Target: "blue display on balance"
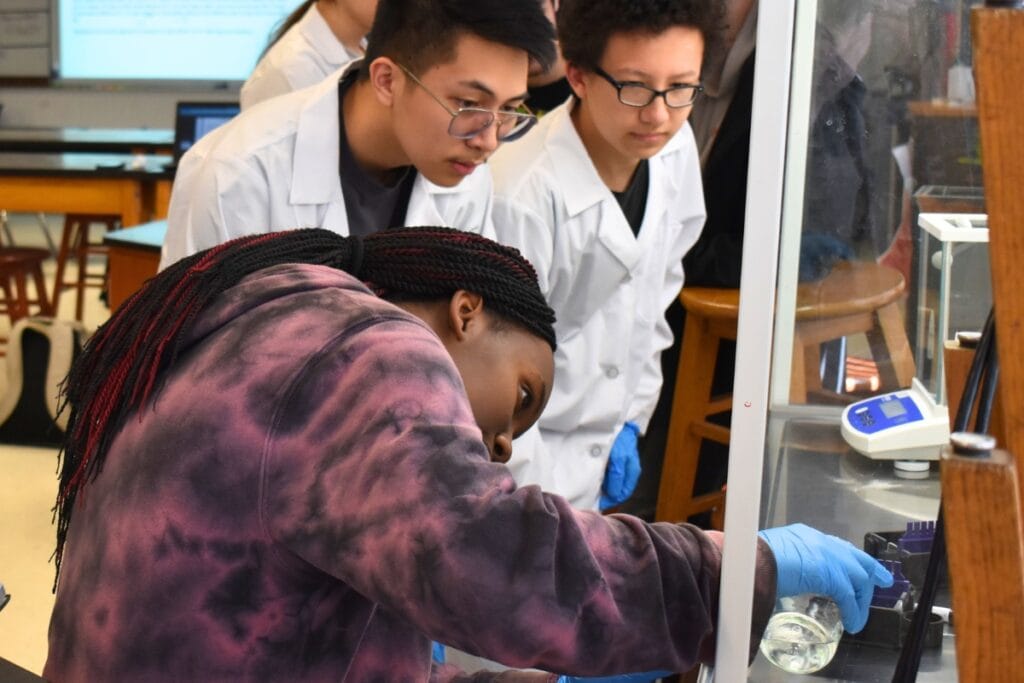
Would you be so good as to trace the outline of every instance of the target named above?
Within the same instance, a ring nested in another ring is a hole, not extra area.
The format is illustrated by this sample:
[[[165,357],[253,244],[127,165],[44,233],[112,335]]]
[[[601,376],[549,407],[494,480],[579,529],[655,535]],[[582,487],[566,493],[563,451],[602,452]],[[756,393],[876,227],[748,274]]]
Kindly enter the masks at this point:
[[[852,406],[849,412],[849,422],[851,427],[864,434],[873,434],[889,428],[922,420],[923,416],[917,405],[909,394],[895,395],[891,394],[866,400]]]

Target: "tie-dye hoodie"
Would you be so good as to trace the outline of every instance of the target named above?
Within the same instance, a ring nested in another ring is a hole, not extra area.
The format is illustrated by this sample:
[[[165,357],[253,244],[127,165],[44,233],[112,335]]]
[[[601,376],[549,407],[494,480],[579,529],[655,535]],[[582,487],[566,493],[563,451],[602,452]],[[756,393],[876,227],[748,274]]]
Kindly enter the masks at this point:
[[[49,635],[49,655],[44,674],[52,681],[413,681],[509,679],[510,673],[467,677],[450,667],[431,666],[431,639],[510,665],[583,675],[666,669],[683,671],[710,654],[719,598],[720,540],[695,528],[573,510],[564,500],[532,486],[517,488],[506,467],[490,462],[456,368],[437,336],[419,319],[380,299],[347,274],[320,266],[287,265],[258,272],[221,296],[203,312],[175,364],[161,372],[164,383],[155,401],[122,425],[99,475],[81,494],[71,524]],[[759,634],[772,608],[775,582],[774,560],[762,542],[753,629]]]

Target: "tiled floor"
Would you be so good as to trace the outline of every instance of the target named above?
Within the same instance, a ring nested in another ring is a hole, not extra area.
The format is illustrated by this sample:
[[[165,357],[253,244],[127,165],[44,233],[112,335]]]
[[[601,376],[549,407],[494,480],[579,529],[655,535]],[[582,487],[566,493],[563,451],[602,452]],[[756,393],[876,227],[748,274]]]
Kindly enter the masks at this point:
[[[41,672],[46,656],[46,632],[53,601],[54,566],[50,560],[55,545],[55,528],[52,523],[52,510],[56,493],[57,452],[53,449],[35,448],[0,444],[0,579],[12,599],[0,613],[0,656],[36,673]],[[46,242],[34,216],[16,214],[9,217],[16,245],[46,247]],[[109,312],[99,299],[97,289],[88,289],[83,323],[91,332],[108,317]],[[71,319],[74,315],[74,291],[63,292],[58,310],[58,317]],[[54,239],[59,242],[62,216],[48,216],[47,221]],[[5,391],[8,383],[8,369],[5,360],[0,358],[0,392]],[[44,269],[52,292],[55,263],[51,258]],[[0,321],[0,335],[6,335],[10,327],[4,316]]]

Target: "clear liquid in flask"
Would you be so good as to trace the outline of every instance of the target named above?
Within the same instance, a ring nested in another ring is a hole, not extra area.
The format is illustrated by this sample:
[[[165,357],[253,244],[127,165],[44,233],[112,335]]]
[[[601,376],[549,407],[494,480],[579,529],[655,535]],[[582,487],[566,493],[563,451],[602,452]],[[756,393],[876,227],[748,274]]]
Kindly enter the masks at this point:
[[[841,634],[841,628],[837,629],[801,612],[784,611],[773,615],[768,624],[761,642],[760,648],[765,657],[776,666],[787,672],[795,674],[806,674],[818,671],[826,666],[835,655]]]

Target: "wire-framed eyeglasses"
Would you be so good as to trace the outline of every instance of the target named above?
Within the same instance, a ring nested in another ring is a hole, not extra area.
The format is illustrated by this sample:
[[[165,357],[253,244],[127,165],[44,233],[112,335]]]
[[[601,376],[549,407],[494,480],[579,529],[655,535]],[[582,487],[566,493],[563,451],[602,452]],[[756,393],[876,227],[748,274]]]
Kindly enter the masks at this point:
[[[428,88],[405,66],[398,66],[422,89],[444,108],[451,118],[448,128],[448,134],[458,139],[470,139],[478,135],[493,124],[497,124],[497,139],[502,142],[512,141],[524,135],[537,121],[537,117],[522,104],[517,111],[495,110],[476,107],[462,107],[454,110]]]
[[[705,87],[701,84],[679,84],[663,90],[657,90],[642,84],[629,82],[625,83],[617,80],[599,67],[595,67],[594,72],[616,88],[619,101],[628,106],[642,108],[647,106],[660,96],[669,108],[682,108],[692,105]]]

